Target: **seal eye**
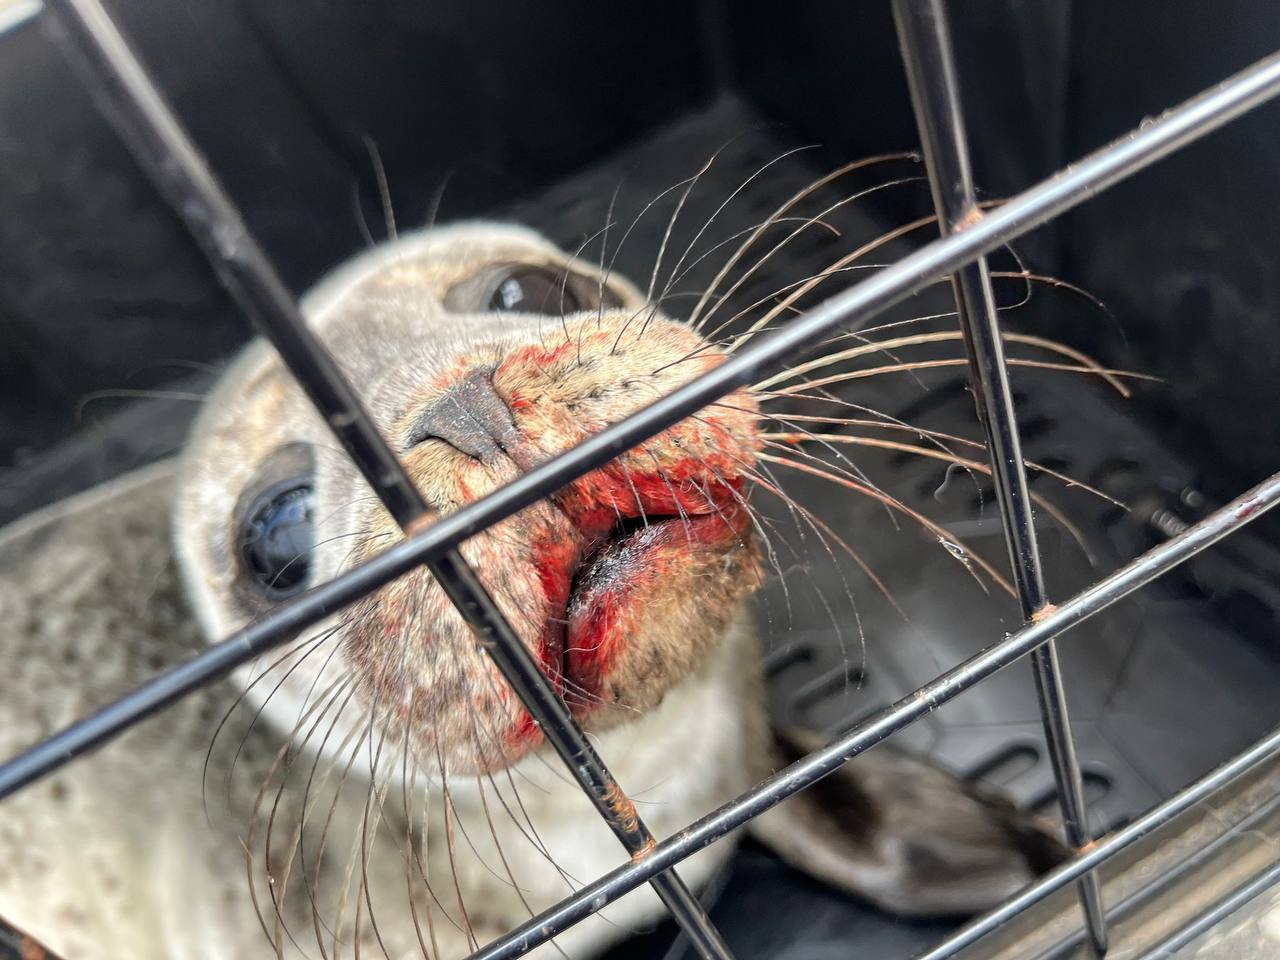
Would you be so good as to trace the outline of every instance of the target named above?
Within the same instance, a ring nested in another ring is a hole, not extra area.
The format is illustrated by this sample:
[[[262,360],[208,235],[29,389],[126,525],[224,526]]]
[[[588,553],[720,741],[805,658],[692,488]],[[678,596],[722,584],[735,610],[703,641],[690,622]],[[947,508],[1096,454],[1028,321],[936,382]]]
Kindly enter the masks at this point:
[[[237,552],[244,570],[256,589],[267,598],[279,599],[296,594],[306,586],[313,546],[312,504],[312,488],[309,478],[296,478],[272,484],[255,498],[244,515],[238,537]]]
[[[587,277],[561,269],[532,265],[515,265],[505,269],[492,280],[485,308],[494,312],[564,315],[596,309],[602,305],[600,285]],[[621,306],[621,300],[607,286],[603,292],[603,307],[614,308]]]
[[[490,311],[548,314],[569,314],[585,309],[575,290],[576,284],[567,283],[568,278],[562,272],[558,274],[550,270],[532,266],[523,266],[510,269],[496,279],[487,307]]]

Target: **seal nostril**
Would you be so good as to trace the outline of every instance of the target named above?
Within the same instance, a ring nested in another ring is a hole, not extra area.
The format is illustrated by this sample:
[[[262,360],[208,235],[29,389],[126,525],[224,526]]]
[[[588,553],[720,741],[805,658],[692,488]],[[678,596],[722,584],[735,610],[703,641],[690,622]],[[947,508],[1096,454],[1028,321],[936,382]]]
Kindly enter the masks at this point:
[[[520,440],[510,409],[494,388],[489,369],[476,369],[451,385],[445,393],[426,408],[411,428],[407,441],[406,450],[430,439],[439,439],[466,455],[485,463],[491,462],[501,453],[510,453]]]

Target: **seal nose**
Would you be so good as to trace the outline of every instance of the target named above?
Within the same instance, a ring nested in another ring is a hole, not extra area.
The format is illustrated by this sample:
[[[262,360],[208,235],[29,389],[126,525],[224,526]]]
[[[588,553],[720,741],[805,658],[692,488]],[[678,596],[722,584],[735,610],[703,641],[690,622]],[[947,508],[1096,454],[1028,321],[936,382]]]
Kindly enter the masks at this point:
[[[424,410],[410,432],[408,443],[410,447],[432,438],[442,440],[461,452],[483,463],[491,462],[504,452],[510,454],[520,442],[520,437],[508,406],[497,393],[492,382],[491,371],[481,369],[472,371],[449,387],[447,391]]]

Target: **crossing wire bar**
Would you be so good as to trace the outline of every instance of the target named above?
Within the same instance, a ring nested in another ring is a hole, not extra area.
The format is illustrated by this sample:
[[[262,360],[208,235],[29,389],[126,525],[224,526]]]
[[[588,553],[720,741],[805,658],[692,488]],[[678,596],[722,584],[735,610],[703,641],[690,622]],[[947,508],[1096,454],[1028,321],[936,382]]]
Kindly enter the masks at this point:
[[[309,328],[298,307],[220,184],[98,0],[48,0],[47,9],[57,17],[58,37],[124,139],[163,196],[185,222],[230,293],[268,339],[400,528],[407,533],[427,521],[428,506],[401,462],[384,439],[335,362]],[[529,652],[455,545],[426,564],[558,754],[631,856],[641,855],[657,842]],[[652,886],[704,960],[732,960],[730,952],[695,896],[673,870],[652,877]]]
[[[812,349],[827,333],[844,323],[866,321],[930,283],[1054,217],[1280,93],[1280,55],[1273,55],[1011,200],[1007,204],[831,298],[716,368],[486,497],[428,526],[415,524],[406,539],[366,563],[293,600],[128,695],[36,745],[0,767],[0,800],[185,695],[283,642],[299,631],[422,563],[450,573],[449,557],[464,539],[514,513],[728,393]],[[1250,521],[1280,500],[1279,474],[1055,609],[1044,610],[1020,631],[946,673],[826,747],[806,757],[624,866],[615,870],[475,956],[491,958],[517,956],[632,889],[655,879],[687,856],[835,769],[842,763]],[[442,583],[491,651],[502,645],[502,622],[486,618],[484,593],[464,564],[457,581]],[[236,270],[253,246],[246,233],[211,234],[218,268]],[[77,10],[92,13],[87,21],[116,31],[95,0],[53,0],[67,32],[76,36]],[[134,75],[99,80],[141,79],[141,86],[108,87],[111,92],[127,94],[123,106],[144,110],[164,103],[140,70]],[[397,482],[375,474],[374,489],[395,504]],[[170,154],[160,152],[161,169],[151,171],[163,192]],[[201,225],[208,209],[181,210]],[[558,702],[538,673],[532,695],[541,687]],[[371,457],[361,468],[377,464],[377,450],[366,450]],[[310,392],[336,385],[303,383]],[[340,438],[358,448],[361,441],[340,433]],[[397,508],[412,514],[412,501]]]
[[[428,560],[434,560],[470,536],[510,516],[738,388],[751,383],[813,349],[828,333],[844,324],[863,323],[978,256],[1007,243],[1268,100],[1280,95],[1280,55],[1275,53],[1019,195],[960,232],[931,243],[820,304],[783,327],[728,357],[723,363],[482,498],[438,520],[345,573],[286,602],[193,657],[0,765],[0,800],[189,693],[286,642],[289,638]],[[1040,622],[1059,622],[1049,613]]]
[[[990,274],[985,257],[980,257],[952,275],[952,286],[970,369],[970,381],[985,434],[993,482],[1024,622],[1039,614],[1048,605],[1020,439]],[[943,236],[982,216],[974,185],[954,58],[943,0],[893,0],[892,6],[939,225]],[[1090,841],[1081,772],[1070,727],[1067,701],[1054,640],[1031,652],[1036,691],[1068,843],[1079,851]],[[1079,894],[1091,945],[1099,958],[1107,952],[1107,930],[1098,877],[1089,872],[1080,879]]]
[[[512,960],[645,882],[647,876],[689,856],[801,790],[838,769],[843,764],[1064,632],[1132,593],[1280,503],[1280,476],[1279,472],[1177,536],[1152,548],[1130,563],[1031,622],[1016,633],[945,672],[820,749],[767,778],[751,790],[700,819],[661,843],[642,861],[613,870],[469,958],[473,960]],[[1249,767],[1261,760],[1250,755]]]
[[[14,960],[63,960],[31,936],[0,917],[0,958],[14,958]]]

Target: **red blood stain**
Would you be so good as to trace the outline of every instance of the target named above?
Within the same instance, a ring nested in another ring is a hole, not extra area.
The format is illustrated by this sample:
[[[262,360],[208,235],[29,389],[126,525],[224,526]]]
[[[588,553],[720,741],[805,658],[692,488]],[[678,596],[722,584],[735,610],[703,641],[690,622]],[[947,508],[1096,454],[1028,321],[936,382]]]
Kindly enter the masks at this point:
[[[576,342],[567,340],[550,349],[532,345],[517,348],[511,351],[497,369],[499,375],[510,368],[531,365],[539,367],[545,367],[557,362],[572,350],[578,349]]]
[[[545,606],[526,612],[542,623],[537,636],[527,638],[544,672],[562,696],[570,685],[577,695],[571,698],[580,710],[585,700],[601,694],[628,641],[643,624],[644,605],[667,580],[677,578],[699,548],[722,549],[741,539],[751,523],[743,504],[741,458],[752,456],[749,421],[709,410],[667,430],[609,464],[575,480],[550,498],[566,521],[544,525],[534,536],[528,550]],[[524,438],[518,449],[506,451],[523,471],[558,450],[578,443],[604,424],[581,422],[564,436],[562,424],[551,437],[538,435],[551,424],[523,416],[538,407],[539,396],[512,392],[505,399]],[[631,535],[606,549],[631,551],[631,560],[606,576],[594,577],[586,596],[573,594],[584,557],[601,548],[620,520],[640,520],[653,524],[642,537]],[[494,371],[495,383],[528,368],[547,368],[570,360],[570,352],[586,351],[600,336],[550,346],[528,345],[511,350]],[[539,725],[524,707],[506,695],[502,699],[517,711],[506,740],[523,748],[542,737]],[[467,503],[475,498],[460,469],[456,486]],[[458,368],[437,379],[442,390],[468,370]],[[567,624],[570,601],[574,604],[573,623]],[[717,365],[723,358],[710,356],[706,365]]]
[[[644,598],[656,587],[679,572],[688,563],[690,551],[700,547],[725,547],[740,539],[750,521],[745,510],[733,506],[721,514],[689,518],[683,522],[672,522],[653,527],[628,542],[622,555],[614,559],[619,569],[615,574],[593,583],[588,593],[577,597],[566,635],[565,668],[585,694],[598,697],[603,692],[606,678],[622,652],[627,638],[633,635],[636,619],[643,614]]]
[[[564,644],[564,612],[567,608],[573,575],[577,568],[580,554],[580,541],[571,534],[559,537],[552,531],[535,540],[531,546],[533,562],[547,607],[547,614],[536,646],[535,655],[544,672],[558,693],[564,694],[563,648]],[[506,738],[511,745],[523,745],[540,736],[540,728],[530,712],[521,705],[515,725]]]
[[[636,472],[616,463],[608,465],[581,478],[555,498],[563,509],[587,536],[598,534],[600,525],[609,519],[663,516],[698,516],[720,512],[739,501],[742,480],[728,471],[717,470],[711,456],[700,459],[690,457],[669,466],[664,466],[662,472]]]
[[[473,371],[475,365],[472,359],[463,357],[456,360],[449,368],[433,377],[430,381],[430,385],[433,390],[444,392],[458,381],[463,379]]]
[[[615,464],[583,477],[573,497],[577,512],[565,511],[576,530],[546,531],[532,543],[532,559],[546,604],[546,619],[536,646],[539,662],[560,693],[564,694],[567,673],[577,694],[574,704],[581,709],[584,699],[601,695],[608,675],[643,610],[643,599],[688,561],[690,551],[703,547],[724,547],[741,538],[750,521],[740,503],[740,478],[698,485],[692,477],[676,482],[649,473],[629,476]],[[621,556],[612,559],[620,567],[615,575],[596,579],[587,596],[577,596],[572,621],[566,629],[570,599],[583,556],[601,545],[620,517],[636,518],[642,515],[653,524],[642,536],[629,538]],[[523,709],[510,734],[511,742],[524,744],[540,734],[535,720]],[[600,506],[597,498],[617,500],[618,508]],[[688,471],[687,463],[676,472]]]
[[[580,621],[574,623],[572,646],[567,653],[568,666],[580,691],[592,696],[598,695],[603,686],[603,679],[613,664],[618,651],[617,637],[621,634],[619,621],[623,610],[627,607],[627,595],[635,591],[639,585],[636,581],[619,582],[613,588],[599,592]]]
[[[538,737],[541,733],[540,727],[530,712],[522,707],[520,711],[520,716],[513,731],[507,739],[509,744],[513,746],[521,745]]]
[[[564,629],[564,611],[567,607],[574,574],[578,566],[581,550],[579,540],[571,535],[558,538],[553,535],[535,540],[532,546],[533,562],[542,588],[547,614],[538,643],[537,655],[544,671],[560,691],[563,687],[562,664]]]

